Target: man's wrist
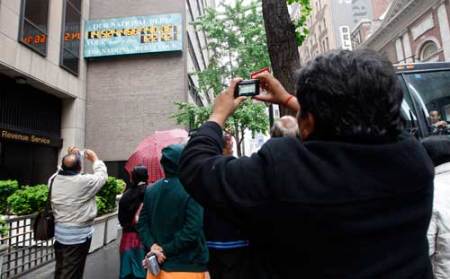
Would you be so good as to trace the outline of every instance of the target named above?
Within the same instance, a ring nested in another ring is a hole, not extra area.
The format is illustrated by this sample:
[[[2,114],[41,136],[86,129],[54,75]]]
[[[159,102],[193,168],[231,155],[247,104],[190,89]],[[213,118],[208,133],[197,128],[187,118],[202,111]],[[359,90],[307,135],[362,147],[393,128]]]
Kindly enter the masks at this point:
[[[221,128],[225,128],[224,127],[227,117],[225,117],[221,115],[213,113],[212,113],[208,121],[211,121],[217,123]]]
[[[288,108],[290,110],[296,114],[297,114],[300,109],[300,105],[297,98],[293,95],[289,95],[287,99],[285,101],[284,107]]]
[[[292,95],[288,95],[290,96],[287,96],[285,100],[284,100],[282,104],[284,107],[288,107],[289,103],[294,96]]]

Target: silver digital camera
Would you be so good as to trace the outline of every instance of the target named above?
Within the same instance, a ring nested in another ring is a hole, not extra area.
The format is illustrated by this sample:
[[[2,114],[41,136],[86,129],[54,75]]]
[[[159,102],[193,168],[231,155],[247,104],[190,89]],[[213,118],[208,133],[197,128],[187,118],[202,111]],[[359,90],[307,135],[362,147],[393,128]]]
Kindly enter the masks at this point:
[[[150,254],[147,258],[147,264],[148,270],[153,276],[157,276],[160,272],[160,269],[159,264],[157,258],[155,254]]]

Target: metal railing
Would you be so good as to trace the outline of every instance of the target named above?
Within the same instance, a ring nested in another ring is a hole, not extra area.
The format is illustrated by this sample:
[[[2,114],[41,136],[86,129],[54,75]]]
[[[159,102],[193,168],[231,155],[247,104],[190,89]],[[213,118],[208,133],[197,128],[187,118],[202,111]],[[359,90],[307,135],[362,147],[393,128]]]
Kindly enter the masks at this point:
[[[53,239],[46,241],[34,241],[32,227],[33,222],[37,214],[33,214],[17,217],[7,217],[5,220],[9,228],[7,236],[1,239],[1,244],[7,244],[8,248],[3,259],[1,278],[18,278],[25,273],[29,272],[46,264],[54,260]]]

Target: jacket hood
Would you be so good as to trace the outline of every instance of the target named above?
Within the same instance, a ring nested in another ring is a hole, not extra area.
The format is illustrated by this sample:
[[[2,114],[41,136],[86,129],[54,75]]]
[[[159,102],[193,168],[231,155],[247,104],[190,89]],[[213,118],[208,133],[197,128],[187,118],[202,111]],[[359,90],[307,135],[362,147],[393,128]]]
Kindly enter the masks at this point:
[[[163,149],[162,150],[162,156],[161,161],[160,161],[165,173],[166,177],[178,176],[178,172],[179,162],[183,149],[184,149],[184,145],[178,144],[174,144],[168,146]]]

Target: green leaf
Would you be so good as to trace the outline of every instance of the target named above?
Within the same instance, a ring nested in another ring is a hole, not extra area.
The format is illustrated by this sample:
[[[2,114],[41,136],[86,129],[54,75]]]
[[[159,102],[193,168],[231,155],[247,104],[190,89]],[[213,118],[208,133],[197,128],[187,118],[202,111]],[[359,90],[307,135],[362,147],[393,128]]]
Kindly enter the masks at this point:
[[[200,72],[193,73],[192,77],[198,79],[199,88],[196,88],[200,95],[205,96],[209,94],[216,96],[225,89],[225,85],[234,77],[239,76],[245,79],[250,78],[251,72],[270,66],[270,60],[268,52],[261,2],[256,0],[249,2],[236,1],[232,4],[221,4],[221,12],[209,8],[203,16],[193,23],[197,30],[205,32],[207,39],[207,48],[210,52],[211,56],[208,67]],[[237,133],[236,129],[241,130],[249,129],[253,134],[257,132],[267,133],[268,129],[268,118],[265,105],[260,103],[256,104],[249,100],[243,104],[227,122],[225,128],[228,132]],[[175,103],[178,111],[171,116],[176,119],[177,123],[193,129],[200,127],[209,117],[211,106],[201,107],[183,102]]]
[[[24,186],[24,188],[16,191],[10,196],[7,199],[8,208],[10,208],[11,213],[18,215],[25,215],[40,211],[45,207],[46,202],[48,193],[48,189],[47,185],[41,184],[42,185],[30,186]]]
[[[116,208],[116,196],[121,193],[122,193],[125,187],[125,182],[119,179],[109,176],[105,184],[99,192],[97,193],[96,200],[98,206],[97,211],[98,211],[97,215],[99,216],[107,213],[114,212]]]
[[[18,190],[19,188],[18,182],[15,180],[0,180],[0,214],[7,214],[7,198]]]
[[[295,27],[296,35],[296,41],[298,46],[301,46],[304,41],[309,33],[308,27],[307,27],[306,23],[312,12],[312,9],[310,0],[286,0],[289,5],[295,4],[299,4],[300,8],[300,14],[299,18],[295,21],[293,23]]]

